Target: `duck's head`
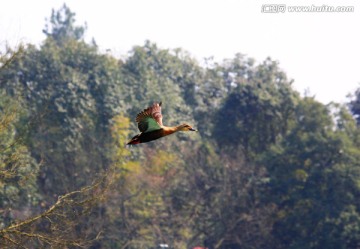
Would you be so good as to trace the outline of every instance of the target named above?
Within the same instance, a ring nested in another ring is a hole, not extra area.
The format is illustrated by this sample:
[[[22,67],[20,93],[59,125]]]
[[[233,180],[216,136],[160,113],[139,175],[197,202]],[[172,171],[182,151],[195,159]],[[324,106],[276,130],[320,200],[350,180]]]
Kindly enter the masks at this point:
[[[179,126],[178,130],[181,131],[197,131],[197,130],[191,127],[191,126],[187,124],[183,124]]]

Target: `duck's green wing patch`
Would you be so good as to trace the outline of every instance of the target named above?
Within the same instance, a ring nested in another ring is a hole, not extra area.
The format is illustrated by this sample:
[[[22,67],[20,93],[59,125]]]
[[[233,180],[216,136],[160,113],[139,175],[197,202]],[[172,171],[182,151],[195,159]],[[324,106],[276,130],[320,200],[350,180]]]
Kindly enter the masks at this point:
[[[149,132],[156,130],[157,130],[161,129],[160,125],[154,119],[150,117],[147,117],[142,120],[142,121],[138,123],[138,127],[140,131],[144,133]]]
[[[162,125],[162,124],[161,103],[162,102],[158,103],[155,103],[151,106],[139,113],[136,118],[136,122],[138,123],[138,127],[141,132],[148,132],[156,130],[161,129]]]

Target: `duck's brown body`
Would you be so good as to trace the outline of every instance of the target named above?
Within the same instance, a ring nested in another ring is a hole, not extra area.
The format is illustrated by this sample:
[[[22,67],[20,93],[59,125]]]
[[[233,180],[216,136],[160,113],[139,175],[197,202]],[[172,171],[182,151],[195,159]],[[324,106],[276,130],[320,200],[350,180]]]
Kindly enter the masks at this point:
[[[161,130],[150,131],[152,132],[141,133],[132,138],[130,142],[127,144],[133,144],[144,143],[161,138],[162,137],[166,136],[163,129],[159,129]]]
[[[164,127],[162,128],[154,131],[146,132],[141,133],[133,137],[128,144],[133,144],[144,143],[159,139],[160,138],[172,134],[179,130],[178,129],[177,127]]]

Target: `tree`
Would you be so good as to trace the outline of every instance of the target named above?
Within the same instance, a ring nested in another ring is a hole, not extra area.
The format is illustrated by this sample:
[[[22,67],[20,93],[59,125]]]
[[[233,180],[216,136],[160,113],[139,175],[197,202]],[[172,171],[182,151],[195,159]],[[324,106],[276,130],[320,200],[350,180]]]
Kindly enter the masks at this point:
[[[253,69],[251,61],[247,62],[245,67],[241,57],[236,57],[226,70],[227,79],[227,88],[229,92],[215,119],[215,123],[213,132],[217,142],[219,145],[236,149],[240,146],[245,153],[246,157],[250,158],[264,151],[286,133],[291,122],[298,95],[291,87],[291,82],[288,81],[285,74],[279,69],[277,63],[268,59]]]
[[[36,116],[31,118],[26,109],[22,108],[24,100],[18,96],[10,96],[1,88],[0,93],[0,200],[0,247],[5,248],[61,247],[68,246],[75,246],[79,247],[92,245],[101,229],[87,228],[90,224],[88,217],[97,213],[97,208],[104,198],[107,189],[110,183],[111,175],[106,175],[89,185],[83,188],[59,196],[53,204],[41,195],[37,181],[41,167],[45,166],[45,162],[39,162],[31,155],[36,153],[29,148],[29,141],[32,137],[28,134],[37,124]],[[0,71],[5,76],[8,71],[24,52],[9,50],[8,58],[1,57],[2,64]]]
[[[102,186],[102,180],[90,186],[71,192],[59,197],[57,201],[53,204],[48,206],[45,210],[38,214],[28,217],[23,220],[18,220],[0,229],[0,246],[8,248],[32,248],[33,246],[42,248],[47,247],[62,247],[66,246],[71,247],[88,247],[96,241],[101,229],[94,229],[91,225],[91,229],[87,229],[88,219],[94,212],[94,207],[101,201],[104,194]]]
[[[360,88],[358,88],[355,92],[355,96],[350,100],[349,105],[350,109],[356,120],[358,125],[360,124]]]
[[[357,183],[360,175],[358,164],[360,154],[345,132],[334,130],[334,126],[328,109],[323,105],[310,98],[304,98],[296,109],[296,123],[293,129],[283,138],[279,144],[272,146],[263,161],[268,170],[270,178],[268,200],[275,203],[278,208],[277,219],[272,232],[277,240],[277,248],[357,248],[360,234],[355,227],[359,225],[360,215],[359,202],[355,199],[360,190]],[[344,121],[338,120],[343,125]]]
[[[215,144],[205,143],[195,147],[182,149],[181,154],[186,155],[184,159],[185,164],[177,181],[171,188],[171,200],[173,213],[181,217],[179,223],[185,218],[186,224],[190,225],[191,236],[187,239],[187,249],[198,245],[211,248],[266,248],[270,246],[271,236],[271,217],[274,211],[273,205],[263,205],[261,198],[262,190],[266,182],[266,177],[264,169],[258,165],[252,164],[245,161],[241,152],[236,155],[229,155],[224,152],[219,152]]]
[[[75,26],[75,13],[70,10],[68,6],[65,3],[60,9],[56,11],[53,8],[50,19],[46,25],[43,33],[49,38],[51,38],[59,44],[61,44],[68,40],[74,40],[78,41],[83,39],[86,30],[86,26]]]
[[[42,191],[47,192],[47,196],[52,196],[75,190],[83,186],[90,184],[92,180],[81,177],[82,172],[100,174],[105,169],[110,161],[106,146],[111,142],[109,120],[121,109],[121,77],[118,61],[105,55],[98,54],[97,48],[81,41],[69,40],[63,42],[61,46],[48,38],[39,50],[33,46],[29,46],[20,57],[15,60],[12,65],[2,72],[3,84],[8,93],[14,95],[20,94],[26,97],[24,105],[37,119],[37,124],[31,132],[29,143],[34,157],[38,160],[44,160],[46,164],[41,171],[40,181]]]
[[[13,222],[17,217],[23,217],[23,213],[31,213],[33,208],[41,201],[41,197],[38,192],[36,180],[40,165],[32,158],[29,150],[24,143],[26,136],[24,129],[20,126],[24,126],[24,117],[25,113],[20,113],[20,108],[15,102],[1,91],[0,106],[0,193],[0,208],[1,212],[0,221],[3,226],[7,226]]]

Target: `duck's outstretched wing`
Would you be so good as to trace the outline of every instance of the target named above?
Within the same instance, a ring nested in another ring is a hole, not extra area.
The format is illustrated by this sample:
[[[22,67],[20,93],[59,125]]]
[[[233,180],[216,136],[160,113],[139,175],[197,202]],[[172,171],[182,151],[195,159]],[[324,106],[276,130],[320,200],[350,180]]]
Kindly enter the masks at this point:
[[[139,113],[136,118],[136,121],[138,124],[139,131],[144,133],[152,131],[161,129],[163,125],[162,122],[161,106],[161,102],[157,103],[155,103],[151,106]]]

